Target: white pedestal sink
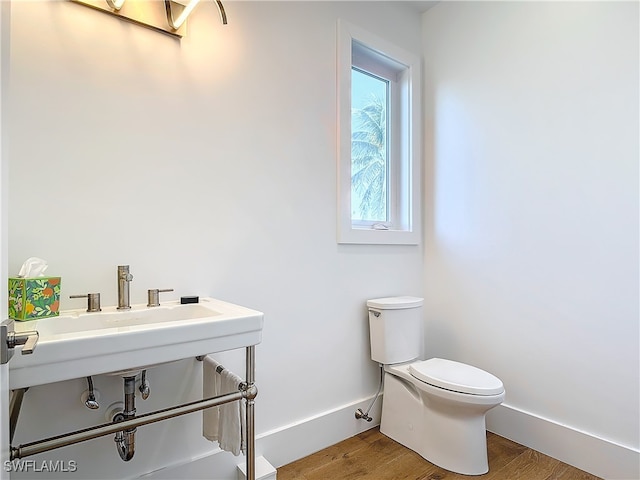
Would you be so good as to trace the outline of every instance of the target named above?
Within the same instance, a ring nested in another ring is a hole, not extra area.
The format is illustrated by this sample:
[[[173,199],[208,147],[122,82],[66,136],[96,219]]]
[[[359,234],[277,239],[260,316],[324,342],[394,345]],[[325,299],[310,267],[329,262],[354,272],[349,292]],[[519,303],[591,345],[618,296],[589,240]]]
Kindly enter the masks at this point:
[[[262,341],[263,313],[233,304],[210,298],[200,298],[200,303],[182,305],[176,302],[166,302],[160,307],[134,306],[129,310],[118,310],[114,307],[104,308],[102,312],[90,313],[81,310],[63,311],[59,317],[23,322],[15,322],[16,333],[34,330],[39,331],[39,340],[32,355],[15,354],[9,364],[9,384],[11,389],[20,388],[94,375],[127,370],[141,369],[159,364],[210,353],[256,345]]]

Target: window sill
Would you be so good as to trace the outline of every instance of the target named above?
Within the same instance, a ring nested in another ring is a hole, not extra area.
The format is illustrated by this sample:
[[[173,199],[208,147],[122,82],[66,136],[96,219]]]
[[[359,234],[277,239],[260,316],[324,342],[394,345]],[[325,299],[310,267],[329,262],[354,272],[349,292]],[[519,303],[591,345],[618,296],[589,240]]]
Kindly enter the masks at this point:
[[[338,232],[338,244],[364,244],[387,245],[420,245],[420,233],[416,231],[400,230],[381,230],[369,228],[348,228],[342,229]]]

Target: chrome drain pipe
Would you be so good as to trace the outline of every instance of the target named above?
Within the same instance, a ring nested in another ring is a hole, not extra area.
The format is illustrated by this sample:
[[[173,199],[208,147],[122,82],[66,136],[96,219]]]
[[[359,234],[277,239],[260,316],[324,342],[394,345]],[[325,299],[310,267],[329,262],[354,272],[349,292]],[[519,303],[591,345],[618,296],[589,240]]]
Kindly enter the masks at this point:
[[[124,411],[116,416],[114,420],[116,422],[126,421],[135,418],[136,409],[135,408],[135,376],[124,377]],[[135,453],[135,439],[136,427],[123,430],[117,432],[114,438],[118,452],[122,460],[126,462],[131,460]]]

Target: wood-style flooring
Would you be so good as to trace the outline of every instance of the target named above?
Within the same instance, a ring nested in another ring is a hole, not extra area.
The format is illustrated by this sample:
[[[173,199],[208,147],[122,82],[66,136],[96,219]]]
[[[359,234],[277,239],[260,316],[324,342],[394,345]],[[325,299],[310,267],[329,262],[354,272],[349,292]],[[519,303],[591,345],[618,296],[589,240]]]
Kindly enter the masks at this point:
[[[487,432],[489,467],[489,472],[484,475],[472,477],[453,473],[431,464],[416,453],[394,441],[379,432],[379,428],[374,428],[299,460],[279,468],[277,472],[277,480],[464,480],[477,479],[490,480],[602,480],[597,477],[538,452],[491,433]]]

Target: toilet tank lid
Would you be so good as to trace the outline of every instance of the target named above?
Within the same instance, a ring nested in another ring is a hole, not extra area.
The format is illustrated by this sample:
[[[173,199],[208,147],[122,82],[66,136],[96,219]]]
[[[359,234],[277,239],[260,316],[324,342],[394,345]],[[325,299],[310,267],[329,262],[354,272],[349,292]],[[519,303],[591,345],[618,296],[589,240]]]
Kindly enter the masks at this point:
[[[408,296],[398,296],[396,297],[388,297],[373,299],[367,301],[367,307],[385,310],[406,309],[419,307],[423,305],[423,298]]]

